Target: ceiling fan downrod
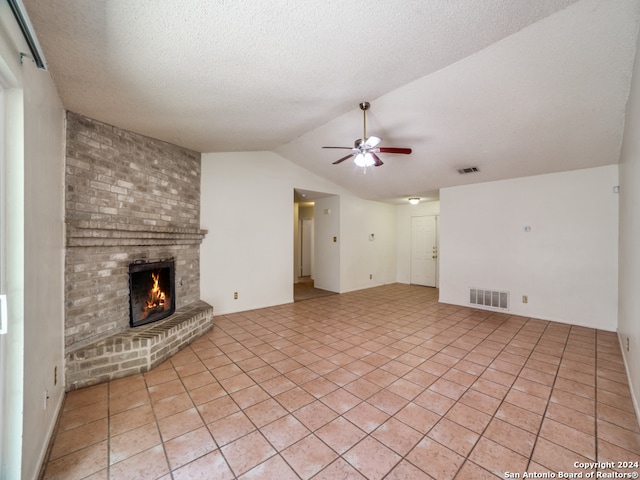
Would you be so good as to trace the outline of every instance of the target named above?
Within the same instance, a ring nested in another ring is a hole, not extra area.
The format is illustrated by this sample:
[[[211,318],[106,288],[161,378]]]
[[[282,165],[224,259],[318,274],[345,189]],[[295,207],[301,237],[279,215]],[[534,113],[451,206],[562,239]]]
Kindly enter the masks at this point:
[[[362,102],[358,105],[363,112],[364,122],[363,121],[364,126],[363,139],[362,138],[363,143],[366,142],[367,138],[366,131],[366,113],[370,106],[370,102]]]

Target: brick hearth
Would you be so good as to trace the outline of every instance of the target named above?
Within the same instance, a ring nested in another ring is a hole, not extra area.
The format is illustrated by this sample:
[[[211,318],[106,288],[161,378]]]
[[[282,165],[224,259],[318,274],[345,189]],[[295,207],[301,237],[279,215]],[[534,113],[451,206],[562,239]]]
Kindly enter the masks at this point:
[[[166,319],[147,325],[127,330],[113,335],[68,354],[66,362],[67,387],[68,391],[146,371],[158,365],[213,327],[213,307],[201,300],[182,308]]]

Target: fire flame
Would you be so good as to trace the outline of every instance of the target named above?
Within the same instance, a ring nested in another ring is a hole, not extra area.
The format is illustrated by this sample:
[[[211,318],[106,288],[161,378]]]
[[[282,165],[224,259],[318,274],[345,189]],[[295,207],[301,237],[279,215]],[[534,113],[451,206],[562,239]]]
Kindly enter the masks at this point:
[[[166,297],[165,293],[160,289],[159,283],[160,273],[152,273],[153,285],[146,303],[147,303],[147,309],[154,309],[159,307],[163,307],[165,303]]]

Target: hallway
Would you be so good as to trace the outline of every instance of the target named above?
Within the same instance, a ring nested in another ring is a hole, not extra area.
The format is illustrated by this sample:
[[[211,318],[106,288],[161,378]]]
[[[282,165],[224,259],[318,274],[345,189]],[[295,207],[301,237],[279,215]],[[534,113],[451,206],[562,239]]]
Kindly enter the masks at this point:
[[[294,284],[294,300],[295,302],[307,300],[314,298],[318,298],[331,295],[335,295],[337,293],[315,288],[313,279],[309,277],[299,277],[298,282]]]

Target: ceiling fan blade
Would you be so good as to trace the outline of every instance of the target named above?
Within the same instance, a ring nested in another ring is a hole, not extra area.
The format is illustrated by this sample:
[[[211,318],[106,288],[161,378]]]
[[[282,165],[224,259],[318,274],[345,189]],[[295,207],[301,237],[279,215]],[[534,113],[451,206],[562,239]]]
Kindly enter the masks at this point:
[[[347,147],[329,146],[324,146],[321,148],[330,149],[342,149],[353,150],[353,147]]]
[[[350,154],[341,158],[336,161],[333,162],[334,166],[336,164],[338,164],[352,157],[353,157],[354,154]]]
[[[374,166],[378,167],[379,166],[383,165],[383,163],[381,159],[374,153],[373,152],[369,152],[370,156],[371,155],[374,160]]]
[[[366,139],[364,144],[367,149],[375,148],[378,144],[379,145],[382,140],[381,138],[375,136],[371,136]]]
[[[412,150],[411,148],[407,148],[387,147],[380,147],[379,150],[380,153],[385,153],[406,154],[411,154]]]

